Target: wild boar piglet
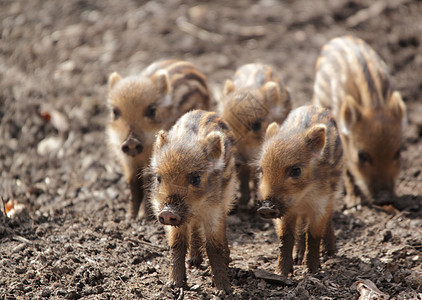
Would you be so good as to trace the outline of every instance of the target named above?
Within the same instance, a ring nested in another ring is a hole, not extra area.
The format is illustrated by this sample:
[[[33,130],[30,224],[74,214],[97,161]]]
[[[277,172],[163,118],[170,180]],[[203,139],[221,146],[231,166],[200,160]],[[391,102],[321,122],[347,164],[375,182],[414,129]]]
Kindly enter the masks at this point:
[[[332,217],[335,199],[341,189],[343,169],[343,158],[342,144],[337,130],[336,123],[329,110],[316,106],[303,106],[292,111],[282,125],[275,123],[270,124],[266,132],[265,139],[258,162],[259,174],[259,196],[260,205],[258,212],[262,217],[274,219],[274,223],[281,243],[277,266],[277,270],[286,276],[293,271],[293,247],[297,240],[297,258],[300,263],[304,257],[307,268],[312,272],[316,272],[320,266],[320,244],[322,239],[328,255],[333,255],[335,251],[335,238],[332,223]]]
[[[151,171],[153,178],[151,193],[151,201],[157,220],[165,226],[170,250],[170,284],[179,287],[185,284],[186,276],[185,257],[189,249],[188,267],[199,266],[202,261],[202,249],[205,249],[210,264],[212,277],[217,289],[221,290],[230,291],[230,283],[227,273],[230,252],[226,235],[226,217],[233,204],[237,187],[237,178],[235,168],[235,159],[233,153],[233,142],[227,124],[213,112],[194,110],[181,117],[170,131],[160,131],[157,136],[151,160]]]

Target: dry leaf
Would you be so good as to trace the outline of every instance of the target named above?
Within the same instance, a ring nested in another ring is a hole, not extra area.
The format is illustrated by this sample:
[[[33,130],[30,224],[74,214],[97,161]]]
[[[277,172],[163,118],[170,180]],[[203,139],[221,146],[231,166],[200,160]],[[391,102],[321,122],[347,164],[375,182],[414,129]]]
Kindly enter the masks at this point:
[[[356,288],[360,294],[358,300],[385,300],[389,299],[389,295],[380,291],[372,281],[367,279],[361,279],[363,280],[359,280],[356,284]]]

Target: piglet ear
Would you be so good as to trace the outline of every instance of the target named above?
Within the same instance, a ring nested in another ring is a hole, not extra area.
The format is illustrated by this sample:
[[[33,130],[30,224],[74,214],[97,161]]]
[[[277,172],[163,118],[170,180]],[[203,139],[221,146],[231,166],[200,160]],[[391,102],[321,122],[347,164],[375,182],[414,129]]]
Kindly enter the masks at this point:
[[[398,91],[394,91],[391,96],[388,105],[389,109],[393,116],[395,116],[398,120],[402,120],[402,127],[403,125],[403,128],[407,121],[406,118],[406,106],[399,92]]]
[[[167,70],[163,69],[160,69],[162,70],[158,70],[152,77],[152,80],[158,89],[161,94],[166,94],[170,93],[171,89],[170,81],[169,76]]]
[[[318,154],[323,150],[326,142],[326,126],[323,124],[318,124],[308,129],[305,135],[305,141],[306,145],[310,148],[311,152]]]
[[[261,90],[263,93],[267,102],[270,103],[275,104],[280,101],[281,97],[281,93],[279,85],[275,82],[274,81],[270,81],[265,83]]]
[[[223,96],[229,95],[228,94],[233,92],[235,88],[234,85],[233,81],[229,79],[228,78],[225,82],[224,88],[223,91]]]
[[[273,122],[267,127],[265,135],[265,140],[267,140],[276,135],[278,132],[280,128],[280,127],[277,122]]]
[[[165,145],[168,144],[168,139],[167,132],[164,130],[162,130],[157,133],[155,142],[154,147],[154,153],[155,153]]]
[[[353,127],[360,119],[362,115],[361,108],[360,106],[352,96],[348,95],[347,95],[340,109],[339,127],[341,134],[342,132],[345,136],[349,135]]]
[[[221,132],[215,131],[213,132],[212,132],[207,135],[203,144],[205,148],[205,152],[207,156],[208,157],[214,159],[218,159],[223,155],[224,151],[224,139]]]
[[[111,91],[115,85],[115,84],[119,82],[122,78],[120,74],[116,72],[113,72],[113,73],[109,75],[108,82],[108,90]]]

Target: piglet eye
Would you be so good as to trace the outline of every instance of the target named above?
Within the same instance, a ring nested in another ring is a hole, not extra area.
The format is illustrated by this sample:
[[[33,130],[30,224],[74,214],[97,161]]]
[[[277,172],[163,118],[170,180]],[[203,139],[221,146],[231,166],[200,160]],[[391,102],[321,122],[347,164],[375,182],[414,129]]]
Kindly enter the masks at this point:
[[[146,118],[154,119],[156,115],[156,105],[154,104],[150,104],[146,109],[144,114]]]
[[[261,129],[262,125],[261,121],[255,121],[257,122],[253,122],[250,126],[251,130],[255,131],[259,131]]]
[[[369,154],[366,152],[361,150],[358,152],[358,156],[360,163],[371,163],[371,158]]]
[[[291,169],[289,173],[289,176],[293,178],[297,178],[300,177],[301,173],[301,168],[299,167],[295,167],[291,168]]]
[[[160,184],[162,180],[161,175],[156,175],[156,181],[159,185]]]
[[[193,172],[188,175],[188,179],[189,183],[190,184],[195,187],[197,187],[199,186],[201,182],[201,178],[199,174],[197,172]]]
[[[113,107],[112,110],[112,116],[113,120],[117,120],[120,116],[120,111],[117,107]]]

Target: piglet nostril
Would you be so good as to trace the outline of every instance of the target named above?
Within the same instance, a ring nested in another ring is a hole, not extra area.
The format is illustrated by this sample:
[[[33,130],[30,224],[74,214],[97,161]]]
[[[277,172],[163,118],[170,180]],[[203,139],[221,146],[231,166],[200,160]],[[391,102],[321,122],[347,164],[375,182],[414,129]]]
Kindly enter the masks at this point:
[[[122,148],[122,150],[124,153],[128,153],[129,151],[129,147],[127,145],[123,145]]]
[[[133,157],[143,152],[143,144],[137,139],[133,138],[129,138],[123,142],[121,146],[121,148],[122,152],[130,156],[134,156]]]
[[[139,154],[140,153],[143,151],[143,147],[142,144],[140,144],[136,146],[136,150]]]

